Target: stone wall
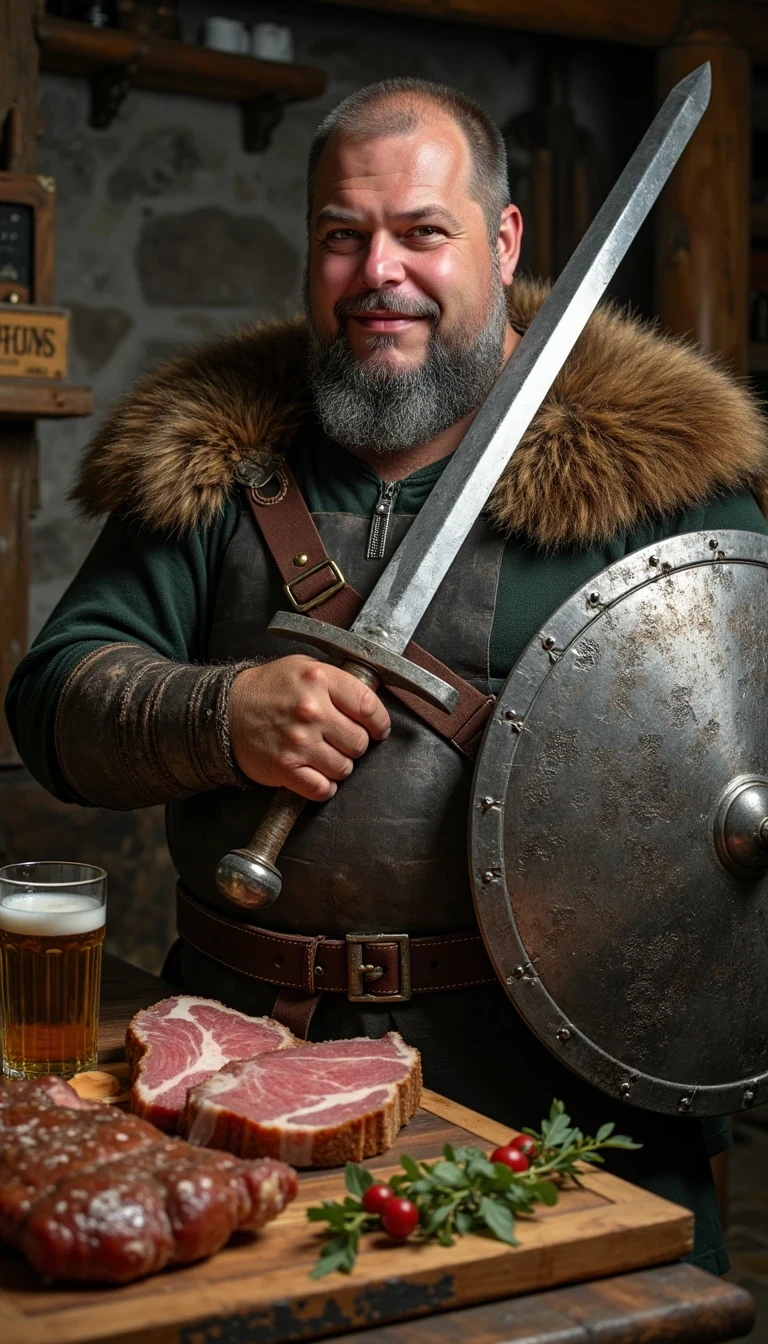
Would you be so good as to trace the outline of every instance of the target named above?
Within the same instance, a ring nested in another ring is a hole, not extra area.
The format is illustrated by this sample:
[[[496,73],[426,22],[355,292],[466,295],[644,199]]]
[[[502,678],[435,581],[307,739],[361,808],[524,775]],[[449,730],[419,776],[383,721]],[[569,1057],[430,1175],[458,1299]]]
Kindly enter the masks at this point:
[[[298,61],[324,67],[329,83],[323,98],[289,107],[267,153],[247,156],[241,149],[239,111],[231,105],[148,92],[131,92],[112,127],[100,132],[88,127],[88,89],[85,80],[46,75],[40,79],[44,127],[38,169],[57,179],[57,301],[71,309],[73,322],[72,380],[93,385],[96,403],[95,423],[139,374],[184,347],[256,318],[290,313],[299,303],[304,246],[304,167],[311,136],[322,115],[351,90],[379,78],[407,73],[451,83],[482,102],[502,125],[535,102],[540,65],[554,49],[552,41],[484,28],[427,22],[317,5],[251,6],[235,2],[206,9],[250,21],[265,19],[291,23]],[[110,923],[110,946],[151,969],[157,969],[170,933],[170,873],[162,854],[162,823],[158,810],[127,817],[51,806],[28,782],[4,791],[5,850],[19,857],[19,846],[65,851],[70,827],[72,857],[81,856],[83,844],[114,873],[121,894]],[[651,53],[574,42],[567,45],[572,105],[597,144],[606,187],[623,165],[651,114],[653,94]],[[37,632],[88,550],[97,529],[77,518],[66,500],[77,462],[94,425],[74,421],[41,425],[41,507],[32,524],[31,633]],[[616,293],[648,308],[650,243],[647,232],[617,280]],[[195,40],[206,5],[182,2],[184,37]]]

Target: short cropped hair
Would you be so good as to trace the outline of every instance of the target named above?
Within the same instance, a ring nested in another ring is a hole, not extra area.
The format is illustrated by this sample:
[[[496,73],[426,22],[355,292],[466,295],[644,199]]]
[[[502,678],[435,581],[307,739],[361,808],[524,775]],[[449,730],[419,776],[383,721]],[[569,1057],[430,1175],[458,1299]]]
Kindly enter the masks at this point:
[[[471,161],[470,193],[483,209],[491,241],[495,241],[502,212],[509,203],[509,191],[506,147],[499,128],[478,103],[451,87],[423,79],[406,77],[383,80],[369,85],[351,94],[326,116],[317,129],[310,148],[307,173],[307,212],[310,219],[319,159],[330,137],[337,131],[359,140],[372,137],[410,134],[416,130],[423,117],[426,103],[436,106],[457,124],[469,146]]]

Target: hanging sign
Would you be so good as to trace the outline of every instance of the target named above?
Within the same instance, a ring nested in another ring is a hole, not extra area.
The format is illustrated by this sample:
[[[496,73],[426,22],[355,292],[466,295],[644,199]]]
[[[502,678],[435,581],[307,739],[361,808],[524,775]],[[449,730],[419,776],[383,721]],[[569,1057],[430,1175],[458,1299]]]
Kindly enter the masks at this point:
[[[0,377],[14,378],[65,379],[68,371],[69,313],[64,309],[27,305],[0,304]]]

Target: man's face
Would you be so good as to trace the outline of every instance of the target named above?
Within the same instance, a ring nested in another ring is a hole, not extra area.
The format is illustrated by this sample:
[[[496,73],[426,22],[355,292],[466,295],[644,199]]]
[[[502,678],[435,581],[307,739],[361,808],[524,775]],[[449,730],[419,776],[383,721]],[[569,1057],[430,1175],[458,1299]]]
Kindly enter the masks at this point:
[[[395,373],[417,370],[425,361],[433,332],[449,347],[466,347],[487,323],[492,292],[493,261],[483,209],[470,195],[470,150],[458,126],[442,112],[427,110],[419,127],[411,134],[356,140],[333,134],[319,160],[311,217],[308,274],[308,301],[312,321],[320,341],[328,342],[341,333],[358,363]],[[501,280],[510,283],[518,255],[501,248]]]

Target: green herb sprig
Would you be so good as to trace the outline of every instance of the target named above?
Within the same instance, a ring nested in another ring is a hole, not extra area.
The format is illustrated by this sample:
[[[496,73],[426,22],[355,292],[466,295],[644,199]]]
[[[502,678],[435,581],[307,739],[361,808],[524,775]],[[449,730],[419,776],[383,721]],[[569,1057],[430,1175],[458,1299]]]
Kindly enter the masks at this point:
[[[419,1222],[412,1239],[419,1242],[435,1240],[442,1246],[451,1247],[457,1237],[474,1231],[513,1246],[517,1245],[516,1217],[533,1215],[536,1205],[552,1206],[558,1202],[558,1186],[568,1179],[579,1185],[579,1163],[603,1164],[602,1148],[635,1149],[642,1147],[627,1136],[615,1134],[612,1122],[601,1126],[594,1137],[584,1135],[571,1121],[562,1102],[555,1100],[539,1131],[524,1129],[537,1145],[528,1170],[519,1173],[500,1162],[492,1162],[482,1148],[444,1145],[442,1160],[433,1163],[417,1162],[405,1154],[400,1159],[403,1171],[392,1176],[387,1183],[395,1195],[412,1200],[419,1210]],[[327,1240],[310,1277],[317,1279],[333,1271],[348,1273],[354,1266],[362,1234],[382,1229],[380,1214],[366,1213],[361,1200],[369,1186],[381,1183],[369,1170],[350,1161],[345,1168],[346,1197],[342,1202],[327,1200],[306,1210],[309,1222],[326,1223]]]

